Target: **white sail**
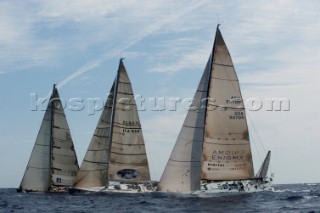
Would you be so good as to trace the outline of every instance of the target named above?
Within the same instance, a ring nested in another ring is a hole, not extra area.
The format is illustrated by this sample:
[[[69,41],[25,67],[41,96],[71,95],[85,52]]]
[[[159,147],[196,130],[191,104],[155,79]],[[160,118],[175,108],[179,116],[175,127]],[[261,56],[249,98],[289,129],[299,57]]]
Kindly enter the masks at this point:
[[[267,174],[270,161],[271,155],[271,151],[268,151],[268,152],[265,159],[264,160],[257,174],[256,173],[256,178],[258,178],[263,179],[267,177]]]
[[[150,181],[150,177],[144,141],[135,101],[131,84],[121,59],[118,72],[107,101],[84,159],[82,163],[75,182],[75,188],[87,188],[108,186],[109,181]]]
[[[188,192],[200,190],[201,181],[237,180],[249,178],[253,178],[253,168],[249,138],[244,108],[238,80],[233,65],[230,55],[218,27],[212,52],[195,95],[190,110],[196,105],[205,104],[204,110],[189,111],[183,125],[168,162],[158,185],[158,191],[184,192]]]
[[[201,158],[203,139],[204,123],[206,102],[207,102],[208,81],[211,69],[211,57],[210,57],[201,79],[200,83],[194,96],[193,101],[187,115],[179,135],[164,171],[158,185],[158,191],[187,192],[197,190],[200,188],[201,162]]]
[[[245,179],[253,177],[253,166],[246,116],[239,84],[229,52],[220,32],[219,28],[217,29],[213,52],[212,70],[209,84],[210,88],[208,94],[209,98],[216,101],[212,106],[214,110],[207,110],[206,115],[203,147],[202,172],[201,178],[207,180],[234,180]]]
[[[117,86],[115,90],[116,94],[116,101],[114,105],[114,115],[113,115],[111,147],[109,163],[108,180],[133,181],[150,181],[150,177],[146,152],[143,135],[137,109],[131,84],[122,60],[120,60],[118,75],[116,80]]]
[[[52,184],[58,186],[72,186],[77,173],[79,168],[75,151],[69,127],[62,107],[63,107],[57,90],[54,87],[53,95],[54,99],[51,100],[53,109],[52,134],[52,142],[51,159],[52,172],[51,176]]]
[[[77,160],[71,137],[70,132],[62,107],[58,92],[54,86],[53,91],[44,116],[36,141],[27,166],[24,176],[20,185],[20,189],[34,191],[40,191],[44,192],[49,191],[52,185],[71,186],[78,170]]]
[[[101,187],[106,186],[107,182],[109,158],[110,146],[110,128],[112,111],[112,107],[114,100],[114,90],[115,82],[111,89],[103,111],[101,115],[93,136],[83,161],[80,167],[74,186],[78,188]]]
[[[36,141],[34,146],[26,169],[22,180],[20,186],[20,188],[25,190],[42,191],[44,192],[49,190],[51,185],[50,175],[51,168],[50,164],[50,160],[51,128],[52,110],[50,102],[44,116]]]

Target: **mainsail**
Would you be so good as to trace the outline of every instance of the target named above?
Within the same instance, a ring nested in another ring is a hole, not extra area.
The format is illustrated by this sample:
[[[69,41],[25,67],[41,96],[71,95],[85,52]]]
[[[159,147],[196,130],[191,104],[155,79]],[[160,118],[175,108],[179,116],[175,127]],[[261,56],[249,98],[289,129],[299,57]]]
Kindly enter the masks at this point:
[[[78,166],[77,159],[70,132],[57,89],[53,86],[53,91],[42,122],[34,147],[32,152],[19,189],[34,191],[41,191],[43,192],[50,191],[51,186],[72,186],[78,170]]]
[[[133,93],[132,86],[121,58],[116,77],[93,137],[79,171],[74,186],[77,188],[86,188],[107,186],[109,181],[150,181],[150,177],[148,163],[144,141],[136,104]]]
[[[112,123],[112,129],[111,148],[110,153],[108,179],[110,180],[133,181],[150,181],[150,177],[147,157],[143,135],[139,118],[136,104],[130,80],[129,79],[123,62],[120,60],[117,79],[116,100],[117,100],[114,105],[114,111]]]
[[[253,177],[253,166],[249,138],[249,134],[246,119],[245,111],[241,93],[239,83],[229,52],[220,32],[219,28],[217,28],[216,36],[212,54],[213,54],[212,70],[209,85],[208,98],[215,101],[211,106],[213,109],[206,110],[204,138],[202,160],[202,175],[201,179],[212,180],[234,180],[245,179]]]
[[[253,177],[253,166],[246,117],[238,80],[234,68],[229,52],[220,32],[219,27],[217,28],[214,45],[211,54],[190,108],[170,157],[158,186],[158,191],[187,192],[199,190],[201,180],[213,181],[220,180],[239,180]]]

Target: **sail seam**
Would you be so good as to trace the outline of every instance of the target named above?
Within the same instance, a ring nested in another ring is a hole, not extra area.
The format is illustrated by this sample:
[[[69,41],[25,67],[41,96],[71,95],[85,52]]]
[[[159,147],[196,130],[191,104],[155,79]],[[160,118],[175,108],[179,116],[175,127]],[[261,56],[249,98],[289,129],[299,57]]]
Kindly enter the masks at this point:
[[[43,146],[49,146],[51,145],[38,144],[37,143],[34,145]]]
[[[103,169],[102,167],[102,169],[98,169],[86,170],[84,169],[80,171],[85,171],[89,172],[94,171],[99,171],[108,170],[108,168]]]
[[[104,151],[109,150],[111,149],[89,149],[86,151]]]
[[[112,154],[121,155],[131,155],[129,156],[136,155],[146,155],[146,153],[135,154],[123,153],[111,152]]]
[[[198,143],[202,143],[204,141],[200,140],[194,140],[193,138],[189,139],[178,136],[178,139],[185,141]]]
[[[141,127],[129,127],[117,125],[114,124],[114,127],[126,129],[141,129]]]
[[[118,83],[127,84],[132,84],[129,82],[123,82],[119,81]]]
[[[145,163],[130,163],[130,165],[136,165],[145,166]],[[128,164],[128,163],[114,162],[111,163],[116,164]]]
[[[135,106],[136,104],[137,103],[133,103],[123,102],[125,103],[120,102],[120,104],[118,101],[118,104],[127,105],[131,106]],[[128,109],[128,111],[129,111],[133,109]],[[133,99],[133,98],[132,97],[132,99]]]
[[[95,137],[104,138],[109,138],[109,136],[102,136],[94,134]]]
[[[54,155],[56,155],[68,157],[73,157],[74,159],[74,156],[72,155],[66,155],[55,153],[53,152]]]
[[[119,94],[129,95],[133,95],[133,93],[120,92],[118,91]]]
[[[217,63],[213,62],[215,63],[212,64],[220,66],[235,67],[232,65],[225,64]]]
[[[110,164],[107,162],[102,162],[94,161],[82,160],[89,163],[105,164]]]
[[[50,167],[46,168],[42,168],[36,167],[28,166],[29,168],[40,169],[50,169]]]
[[[231,79],[222,79],[224,78],[211,77],[211,78],[219,80],[230,81],[238,81],[238,79],[235,80]]]
[[[113,141],[113,143],[121,145],[132,146],[145,146],[145,144],[126,144],[118,142]]]
[[[105,126],[107,127],[96,127],[96,129],[107,129],[111,127],[109,126]],[[108,123],[107,123],[107,124],[111,125]]]
[[[65,128],[53,125],[52,127],[56,129],[69,130],[69,128]]]
[[[196,127],[193,126],[183,125],[183,127],[191,128],[198,129],[203,129],[205,127],[198,127],[194,126]]]
[[[65,139],[56,138],[52,138],[55,140],[57,140],[57,142],[67,143],[71,141],[71,139],[63,140]]]
[[[243,110],[246,108],[242,107],[233,107],[229,106],[219,105],[210,104],[210,106],[214,106],[220,108],[218,107],[222,108],[235,109]]]
[[[247,143],[243,143],[239,144],[239,143],[234,144],[230,144],[220,143],[208,142],[204,141],[204,143],[211,144],[225,145],[227,146],[232,145],[232,146],[237,145],[241,145],[239,146],[244,145],[251,144],[249,142]]]

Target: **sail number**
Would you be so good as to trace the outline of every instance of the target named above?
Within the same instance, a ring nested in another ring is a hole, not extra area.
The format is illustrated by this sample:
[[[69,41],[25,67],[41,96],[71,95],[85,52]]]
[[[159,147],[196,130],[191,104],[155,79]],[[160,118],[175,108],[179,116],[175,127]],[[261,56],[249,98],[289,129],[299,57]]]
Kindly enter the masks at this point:
[[[235,111],[237,112],[233,112],[235,113],[231,115],[230,114],[229,119],[233,119],[238,120],[246,118],[245,117],[244,112],[242,111]]]
[[[139,133],[141,128],[140,126],[140,122],[138,121],[127,121],[123,120],[122,125],[126,127],[123,127],[123,131],[121,132],[126,133]]]

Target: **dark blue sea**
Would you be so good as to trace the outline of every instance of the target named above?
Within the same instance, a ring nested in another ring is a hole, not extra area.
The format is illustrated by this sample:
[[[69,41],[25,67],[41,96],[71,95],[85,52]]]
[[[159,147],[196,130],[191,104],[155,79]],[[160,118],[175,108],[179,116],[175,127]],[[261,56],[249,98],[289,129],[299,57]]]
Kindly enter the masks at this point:
[[[84,195],[56,194],[49,194],[16,193],[15,189],[0,189],[0,212],[154,212],[152,213],[161,212],[311,212],[320,212],[320,184],[289,184],[287,185],[274,185],[274,191],[237,194],[218,194],[213,197],[185,197],[160,193],[142,194],[88,194]]]

